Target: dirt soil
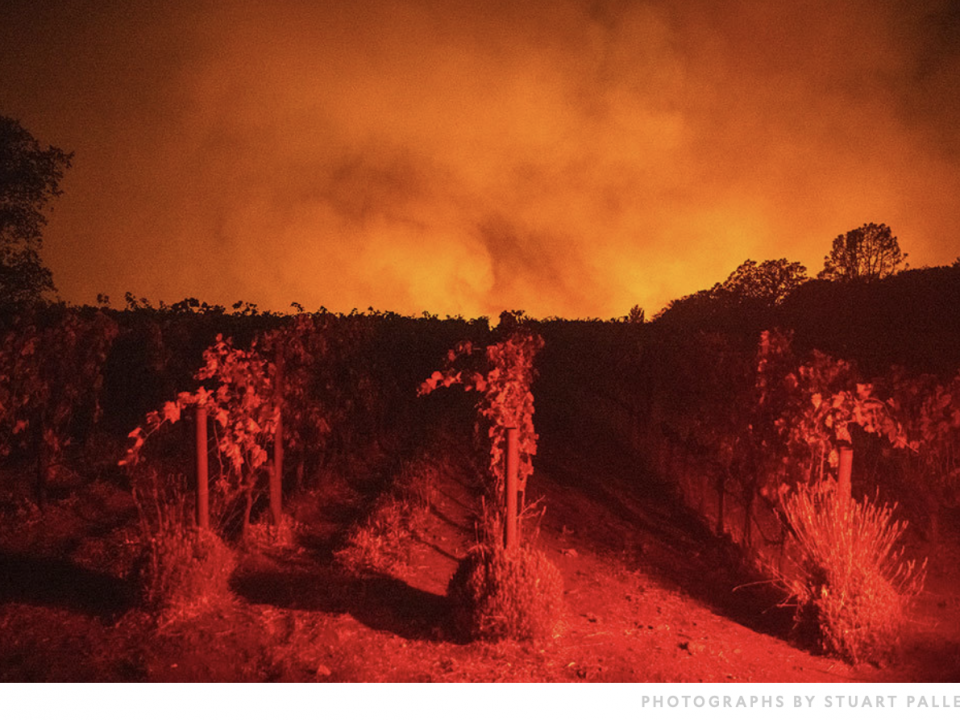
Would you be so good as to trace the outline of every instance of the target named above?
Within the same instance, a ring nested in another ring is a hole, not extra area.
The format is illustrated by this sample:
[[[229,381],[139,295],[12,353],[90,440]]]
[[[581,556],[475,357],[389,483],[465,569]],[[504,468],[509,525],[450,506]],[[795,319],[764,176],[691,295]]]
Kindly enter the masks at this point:
[[[337,553],[364,512],[356,494],[319,491],[292,498],[288,509],[300,525],[294,545],[243,550],[232,582],[233,598],[197,614],[157,620],[139,608],[133,570],[139,550],[135,508],[128,492],[104,480],[78,486],[43,510],[7,497],[0,506],[0,681],[62,681],[581,682],[960,682],[960,544],[955,533],[937,548],[918,548],[931,556],[927,589],[914,607],[900,654],[886,663],[853,665],[811,651],[793,637],[790,608],[777,607],[783,598],[769,584],[752,584],[730,548],[723,548],[667,488],[656,484],[613,443],[581,438],[545,439],[527,496],[544,512],[525,524],[525,539],[543,550],[563,574],[567,610],[559,636],[544,642],[461,643],[450,633],[446,585],[457,564],[476,539],[477,491],[473,474],[454,448],[440,451],[418,521],[407,532],[393,534],[392,561],[384,571],[360,571],[337,560]]]

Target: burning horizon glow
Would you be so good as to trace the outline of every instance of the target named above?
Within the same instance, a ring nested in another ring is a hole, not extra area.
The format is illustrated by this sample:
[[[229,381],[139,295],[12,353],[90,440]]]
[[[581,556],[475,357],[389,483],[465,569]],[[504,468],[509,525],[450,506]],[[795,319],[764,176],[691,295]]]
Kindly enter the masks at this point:
[[[503,309],[524,309],[533,316],[616,317],[638,303],[652,315],[670,300],[721,281],[746,258],[800,260],[815,275],[834,237],[868,221],[889,224],[913,266],[952,263],[960,247],[955,228],[960,187],[960,90],[960,8],[953,2],[895,3],[633,2],[483,3],[289,2],[269,10],[242,3],[185,3],[175,13],[159,4],[16,2],[0,9],[0,113],[15,117],[42,142],[77,152],[47,231],[43,255],[65,300],[92,303],[98,292],[120,300],[125,291],[170,303],[189,296],[226,305],[240,298],[273,309],[329,307],[495,316]]]

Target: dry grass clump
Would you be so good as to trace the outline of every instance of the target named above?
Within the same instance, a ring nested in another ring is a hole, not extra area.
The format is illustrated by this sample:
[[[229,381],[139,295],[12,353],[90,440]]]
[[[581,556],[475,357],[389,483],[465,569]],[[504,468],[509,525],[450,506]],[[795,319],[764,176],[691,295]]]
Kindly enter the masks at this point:
[[[215,532],[198,528],[193,519],[193,513],[183,476],[172,476],[162,483],[157,472],[152,472],[133,487],[140,521],[141,556],[137,566],[137,577],[143,601],[147,608],[165,618],[192,615],[232,600],[229,581],[236,564],[235,553]]]
[[[779,578],[796,601],[798,625],[816,628],[823,650],[836,654],[853,663],[881,658],[897,646],[908,603],[923,589],[926,562],[918,568],[913,561],[904,561],[899,542],[907,522],[893,521],[894,508],[865,498],[863,502],[839,498],[830,484],[809,487],[801,487],[783,502],[784,515],[796,538],[798,555],[793,571]]]
[[[279,526],[265,519],[263,521],[250,524],[243,539],[245,548],[255,550],[268,550],[296,548],[298,544],[298,538],[300,530],[299,524],[289,516],[283,513]]]
[[[454,604],[454,624],[457,631],[472,639],[496,640],[509,638],[519,640],[540,640],[552,638],[558,634],[563,608],[563,586],[560,571],[539,551],[525,546],[511,552],[499,547],[478,547],[471,551],[461,563],[449,583],[448,594]]]
[[[147,546],[139,577],[142,594],[147,607],[166,617],[190,615],[222,604],[232,598],[229,581],[236,564],[234,552],[214,533],[194,527],[172,526],[151,538]]]
[[[437,480],[438,469],[435,464],[426,460],[418,460],[407,465],[396,478],[390,492],[379,500],[366,520],[352,531],[342,549],[335,554],[341,564],[354,571],[368,571],[390,574],[409,562],[410,538],[418,536],[425,524],[431,504],[431,495]]]
[[[390,496],[386,501],[379,504],[365,522],[352,531],[343,547],[335,553],[338,561],[344,566],[356,572],[367,571],[390,574],[409,561],[409,544],[407,540],[415,534],[416,528],[422,524],[422,516],[418,507],[405,500]]]

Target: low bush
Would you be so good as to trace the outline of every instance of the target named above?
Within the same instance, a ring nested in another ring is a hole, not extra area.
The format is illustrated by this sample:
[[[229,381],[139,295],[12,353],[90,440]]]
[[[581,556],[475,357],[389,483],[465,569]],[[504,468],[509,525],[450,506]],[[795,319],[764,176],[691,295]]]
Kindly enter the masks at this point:
[[[452,602],[455,629],[467,638],[493,640],[505,639],[528,640],[541,640],[555,637],[559,632],[563,609],[563,587],[560,573],[541,551],[525,547],[512,551],[497,547],[480,547],[471,551],[459,565],[448,586],[448,595]]]
[[[244,548],[248,550],[265,551],[263,550],[289,549],[297,547],[300,530],[299,524],[288,515],[282,514],[280,525],[276,525],[265,517],[258,522],[250,524],[243,539]]]
[[[397,476],[391,488],[374,505],[368,517],[350,532],[343,547],[337,551],[336,557],[343,566],[355,572],[372,572],[390,574],[400,569],[409,562],[411,546],[410,539],[420,536],[428,519],[433,489],[437,483],[440,470],[434,460],[418,459],[406,465]]]
[[[144,601],[148,608],[166,617],[193,614],[204,609],[221,605],[232,597],[229,587],[230,577],[235,567],[235,554],[218,536],[208,530],[179,526],[171,526],[148,541],[140,569],[139,578]]]
[[[792,569],[778,577],[797,603],[797,624],[815,629],[823,649],[854,663],[866,660],[878,660],[895,648],[899,640],[907,606],[913,597],[922,590],[926,566],[903,560],[903,550],[898,545],[907,523],[892,520],[895,508],[866,499],[862,502],[839,498],[831,484],[800,487],[783,501],[783,514],[796,540],[795,557]]]
[[[187,501],[183,476],[170,476],[163,483],[157,472],[151,471],[133,487],[140,523],[141,556],[136,565],[137,578],[143,602],[148,609],[166,619],[191,615],[227,602],[233,597],[228,582],[236,565],[235,552],[214,532],[198,528],[193,519],[193,508]]]
[[[353,529],[342,548],[336,552],[337,560],[345,567],[355,572],[393,573],[409,561],[410,544],[406,541],[416,533],[415,528],[422,524],[422,514],[417,507],[401,499],[388,497],[386,501],[380,503],[366,521]]]

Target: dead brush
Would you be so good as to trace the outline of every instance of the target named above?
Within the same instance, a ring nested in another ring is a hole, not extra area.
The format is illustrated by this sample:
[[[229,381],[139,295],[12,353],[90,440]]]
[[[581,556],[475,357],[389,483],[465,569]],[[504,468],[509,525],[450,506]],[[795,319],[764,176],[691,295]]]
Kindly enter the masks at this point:
[[[343,547],[335,554],[339,562],[353,571],[390,573],[394,572],[409,562],[409,539],[419,536],[423,531],[431,506],[433,489],[436,485],[439,470],[435,464],[427,460],[419,460],[409,464],[402,469],[390,491],[377,502],[365,522],[352,531]]]
[[[892,519],[897,505],[890,506],[865,498],[862,502],[839,498],[832,485],[825,483],[800,488],[783,500],[782,511],[796,541],[794,565],[788,572],[778,572],[777,580],[797,603],[797,627],[814,629],[824,650],[854,663],[881,659],[898,646],[908,604],[922,589],[925,577],[926,560],[921,566],[903,559],[903,549],[897,545],[908,523]]]
[[[161,483],[157,471],[151,470],[133,486],[140,524],[141,556],[136,569],[137,579],[145,606],[166,621],[195,614],[228,602],[233,598],[228,583],[236,564],[234,552],[212,531],[199,529],[193,521],[193,509],[187,498],[185,478],[181,475],[167,477],[167,483]]]
[[[299,536],[302,531],[300,524],[287,514],[282,514],[281,521],[278,526],[265,518],[248,526],[243,542],[244,548],[248,550],[261,551],[268,551],[284,549],[288,550],[298,547]]]
[[[393,492],[397,496],[412,506],[418,511],[428,512],[433,503],[435,493],[444,470],[441,465],[441,461],[430,458],[423,458],[407,464],[402,468],[395,482]]]
[[[562,575],[541,551],[525,546],[512,550],[497,546],[477,546],[461,562],[449,583],[447,593],[454,605],[453,620],[456,631],[470,639],[497,640],[505,639],[524,640],[547,640],[559,635],[564,607]]]

